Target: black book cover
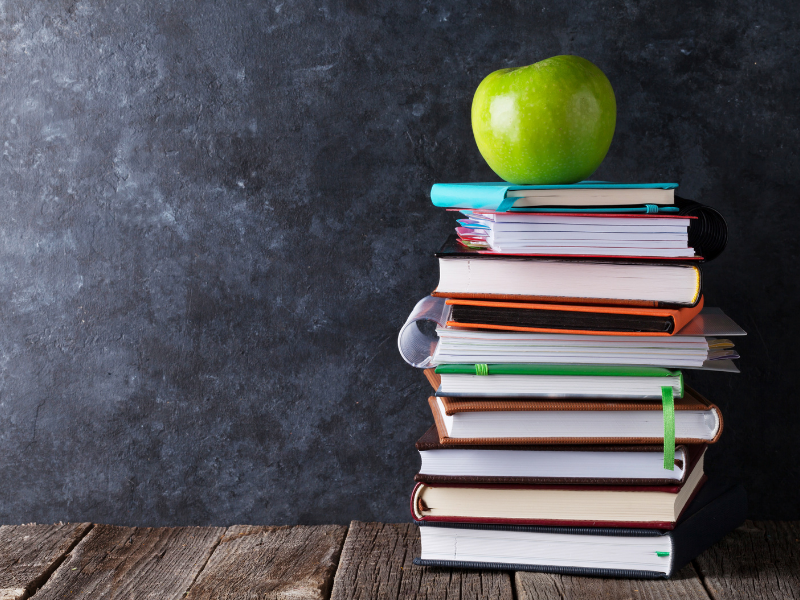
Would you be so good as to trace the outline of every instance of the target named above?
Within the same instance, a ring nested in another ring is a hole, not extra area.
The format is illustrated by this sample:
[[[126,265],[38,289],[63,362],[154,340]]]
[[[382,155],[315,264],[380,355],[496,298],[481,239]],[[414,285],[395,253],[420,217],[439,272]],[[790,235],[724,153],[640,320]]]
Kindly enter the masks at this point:
[[[532,309],[463,305],[455,304],[452,309],[451,320],[458,323],[469,324],[485,324],[503,326],[607,332],[673,333],[675,320],[669,316],[637,315],[626,314],[573,312],[554,310]]]
[[[486,562],[473,562],[414,559],[414,564],[424,566],[543,572],[583,576],[596,576],[647,579],[669,578],[700,554],[744,522],[747,512],[747,496],[742,485],[709,481],[703,487],[681,517],[675,529],[671,531],[623,528],[583,528],[491,525],[430,522],[417,522],[418,526],[521,531],[536,533],[552,533],[617,537],[639,537],[670,536],[672,541],[671,563],[670,571],[666,574],[660,572],[622,569],[602,569],[579,567],[566,567],[547,565],[513,564]]]

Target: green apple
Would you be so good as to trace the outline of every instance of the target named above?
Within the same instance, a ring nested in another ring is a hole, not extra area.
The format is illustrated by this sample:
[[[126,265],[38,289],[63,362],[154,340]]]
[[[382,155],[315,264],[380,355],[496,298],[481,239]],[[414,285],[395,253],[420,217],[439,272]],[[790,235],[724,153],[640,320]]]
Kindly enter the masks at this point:
[[[474,136],[481,154],[490,166],[502,179],[515,184],[568,184],[584,180],[595,171],[606,155],[614,134],[616,119],[616,102],[612,86],[603,72],[592,63],[578,56],[565,55],[550,58],[525,67],[504,69],[493,72],[480,83],[473,99],[471,115]]]

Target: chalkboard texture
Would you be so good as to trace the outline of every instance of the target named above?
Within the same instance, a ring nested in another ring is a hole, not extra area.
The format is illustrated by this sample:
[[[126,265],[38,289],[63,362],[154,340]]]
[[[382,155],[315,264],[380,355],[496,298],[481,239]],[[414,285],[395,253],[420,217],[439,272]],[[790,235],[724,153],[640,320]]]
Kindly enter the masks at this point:
[[[0,522],[90,521],[130,525],[341,523],[409,520],[407,501],[419,460],[412,444],[430,425],[424,376],[401,361],[396,345],[397,332],[416,301],[436,286],[437,266],[432,254],[453,226],[453,217],[429,204],[432,183],[495,179],[476,150],[468,118],[473,91],[492,70],[571,53],[590,59],[608,75],[618,97],[617,131],[596,179],[681,182],[680,193],[720,209],[730,224],[729,248],[705,272],[708,305],[720,305],[750,333],[739,343],[742,374],[688,375],[688,380],[723,409],[726,431],[706,461],[713,476],[738,476],[749,490],[753,518],[800,519],[800,403],[796,393],[800,348],[798,241],[799,9],[795,2],[429,2],[352,0],[341,2],[167,0],[146,2],[8,0],[0,5],[0,477]]]

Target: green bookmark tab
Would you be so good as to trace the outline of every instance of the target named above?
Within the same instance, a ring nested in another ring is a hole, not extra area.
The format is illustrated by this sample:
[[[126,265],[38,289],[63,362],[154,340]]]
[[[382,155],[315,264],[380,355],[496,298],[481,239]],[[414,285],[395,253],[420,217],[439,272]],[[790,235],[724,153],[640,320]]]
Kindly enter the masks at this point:
[[[664,551],[656,551],[657,556],[660,557],[668,557],[670,554],[670,552]]]
[[[479,376],[488,376],[489,373],[487,364],[475,364],[475,374]]]
[[[663,468],[669,470],[674,470],[675,440],[675,412],[674,405],[673,390],[671,386],[665,386],[661,388],[662,394],[662,406],[664,429],[663,451],[664,459]]]

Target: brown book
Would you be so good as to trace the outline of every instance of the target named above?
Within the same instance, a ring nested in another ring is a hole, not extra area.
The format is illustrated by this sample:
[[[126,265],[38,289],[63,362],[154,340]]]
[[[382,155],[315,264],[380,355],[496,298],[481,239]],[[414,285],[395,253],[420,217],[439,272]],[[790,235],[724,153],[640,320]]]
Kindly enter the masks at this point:
[[[441,376],[436,373],[434,368],[428,368],[424,370],[424,374],[426,378],[436,392],[441,384]]]
[[[662,406],[660,401],[639,401],[596,399],[523,400],[500,398],[469,399],[465,398],[430,397],[429,401],[441,444],[447,446],[463,444],[475,445],[634,444],[663,444]],[[723,427],[722,415],[718,408],[687,385],[683,398],[675,399],[675,434],[677,444],[703,444],[717,442]],[[658,416],[647,414],[657,412]]]
[[[431,485],[452,484],[516,484],[520,485],[543,484],[624,485],[681,485],[690,471],[706,450],[706,444],[678,445],[675,450],[675,471],[663,470],[663,445],[495,445],[441,444],[435,425],[431,426],[415,445],[420,454],[422,465],[414,480]]]

